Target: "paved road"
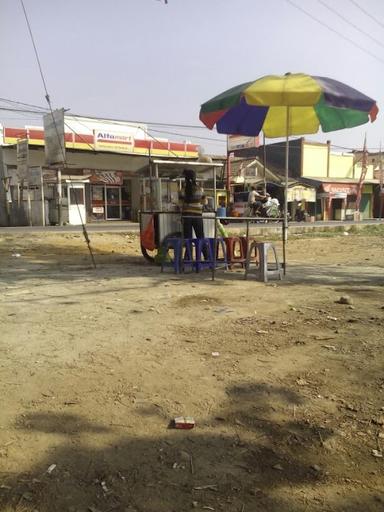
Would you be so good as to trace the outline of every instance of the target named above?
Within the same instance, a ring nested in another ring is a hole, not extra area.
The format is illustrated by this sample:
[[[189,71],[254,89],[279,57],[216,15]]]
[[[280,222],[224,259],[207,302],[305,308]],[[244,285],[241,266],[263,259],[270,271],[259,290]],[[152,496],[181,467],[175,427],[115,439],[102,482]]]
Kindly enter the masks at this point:
[[[12,233],[51,232],[82,232],[82,226],[75,226],[67,225],[65,226],[29,226],[7,227],[0,227],[0,234]],[[88,232],[139,232],[139,223],[121,221],[119,222],[107,222],[88,224],[86,227]],[[371,219],[358,222],[350,221],[318,221],[314,223],[296,222],[289,223],[289,227],[302,228],[309,228],[316,229],[316,227],[332,227],[358,225],[375,225],[384,224],[384,219]],[[263,229],[275,229],[281,225],[276,223],[264,224],[260,223],[252,224],[252,226]],[[240,228],[245,227],[245,223],[238,222],[234,223],[230,223],[225,229]]]

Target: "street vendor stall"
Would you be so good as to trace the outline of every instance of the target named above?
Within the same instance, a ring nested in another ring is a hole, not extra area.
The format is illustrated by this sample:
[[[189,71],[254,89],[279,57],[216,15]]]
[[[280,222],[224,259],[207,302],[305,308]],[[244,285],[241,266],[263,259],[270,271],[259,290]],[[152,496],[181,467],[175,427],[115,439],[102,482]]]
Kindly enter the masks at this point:
[[[214,184],[214,204],[213,212],[203,212],[204,231],[207,237],[213,238],[215,233],[215,219],[217,206],[216,201],[216,174],[218,170],[222,170],[223,164],[180,160],[165,160],[155,159],[150,161],[146,174],[141,180],[140,238],[142,254],[149,261],[154,262],[165,239],[170,236],[180,236],[182,229],[181,213],[179,202],[179,195],[183,182],[182,176],[184,169],[194,169],[197,175],[197,181],[204,190],[204,182],[208,180]]]

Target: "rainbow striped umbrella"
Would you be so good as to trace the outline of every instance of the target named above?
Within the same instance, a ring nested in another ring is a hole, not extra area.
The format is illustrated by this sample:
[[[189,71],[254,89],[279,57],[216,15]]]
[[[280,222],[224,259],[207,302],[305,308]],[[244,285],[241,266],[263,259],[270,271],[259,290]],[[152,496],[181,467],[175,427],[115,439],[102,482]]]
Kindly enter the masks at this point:
[[[355,127],[376,119],[378,108],[374,100],[346,84],[326,77],[312,76],[300,73],[296,74],[287,73],[283,76],[268,75],[254,81],[241,84],[222,93],[201,105],[200,119],[210,130],[216,125],[217,132],[225,134],[256,136],[262,131],[268,138],[286,137],[284,223],[284,240],[287,240],[288,214],[287,194],[288,188],[289,136],[316,133],[321,129],[326,132]]]
[[[321,126],[323,133],[357,126],[376,119],[378,111],[376,101],[347,85],[329,78],[299,74],[279,76],[269,75],[252,82],[248,82],[232,88],[202,104],[200,112],[200,120],[211,130],[215,125],[218,133],[255,136],[262,131],[269,138],[316,133]]]

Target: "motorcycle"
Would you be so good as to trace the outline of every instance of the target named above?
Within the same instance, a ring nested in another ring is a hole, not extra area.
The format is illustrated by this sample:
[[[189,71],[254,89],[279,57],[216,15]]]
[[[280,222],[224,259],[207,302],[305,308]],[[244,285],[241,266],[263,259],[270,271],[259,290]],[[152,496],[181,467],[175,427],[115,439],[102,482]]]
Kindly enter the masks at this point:
[[[282,215],[279,200],[276,198],[272,198],[268,195],[266,199],[261,205],[254,207],[250,206],[250,215],[260,219],[261,223],[263,218],[268,219],[280,219]]]

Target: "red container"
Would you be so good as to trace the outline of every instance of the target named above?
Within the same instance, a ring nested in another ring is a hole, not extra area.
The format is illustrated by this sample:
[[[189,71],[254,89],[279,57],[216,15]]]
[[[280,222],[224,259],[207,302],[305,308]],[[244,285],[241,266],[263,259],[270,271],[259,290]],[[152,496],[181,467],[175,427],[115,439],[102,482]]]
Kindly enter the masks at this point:
[[[191,417],[178,417],[173,420],[174,428],[179,429],[193,429],[195,425],[195,420]]]

